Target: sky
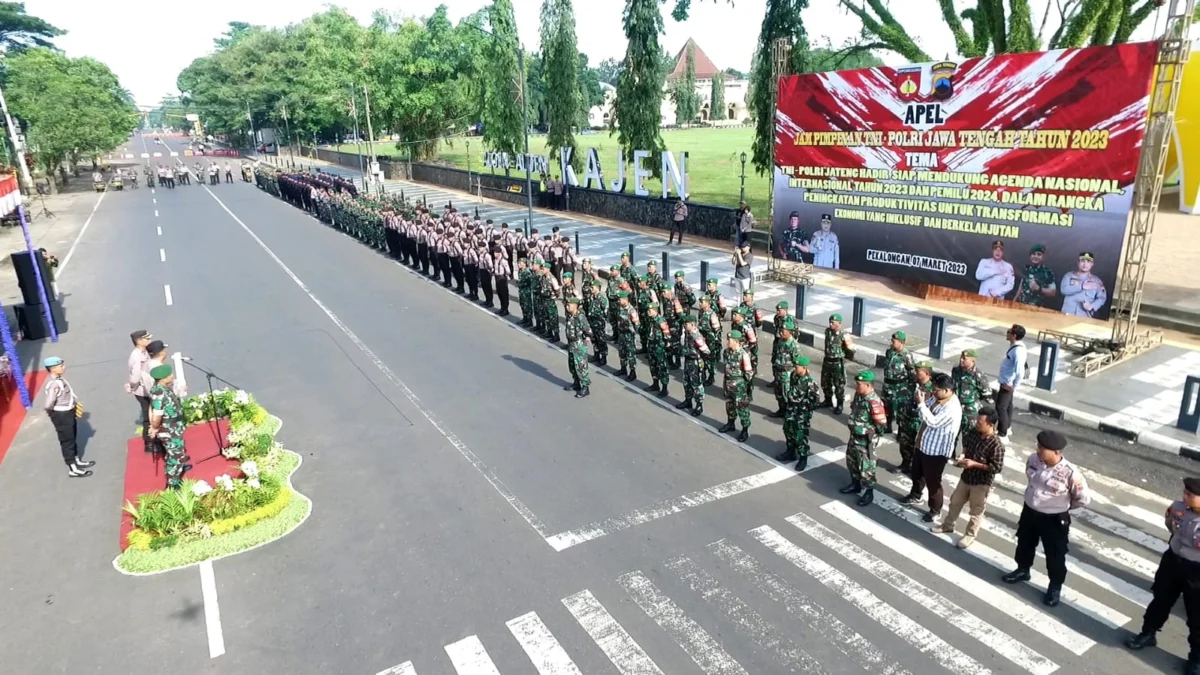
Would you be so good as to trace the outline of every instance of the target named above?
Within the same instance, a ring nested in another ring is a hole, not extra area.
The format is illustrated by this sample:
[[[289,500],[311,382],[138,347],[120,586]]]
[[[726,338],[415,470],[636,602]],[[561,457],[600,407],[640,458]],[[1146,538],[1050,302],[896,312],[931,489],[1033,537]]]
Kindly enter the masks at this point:
[[[109,65],[140,106],[155,107],[163,96],[176,94],[176,76],[195,59],[213,51],[213,40],[224,32],[231,20],[281,28],[327,8],[328,0],[249,1],[243,0],[202,0],[196,3],[172,0],[134,6],[93,0],[26,0],[26,10],[68,32],[55,43],[71,57],[90,56]],[[689,21],[676,23],[670,16],[673,0],[664,9],[665,32],[659,43],[672,55],[679,51],[690,36],[718,67],[748,70],[767,0],[694,0]],[[575,0],[578,46],[594,65],[607,58],[622,58],[626,47],[620,18],[624,4],[621,0]],[[901,24],[918,33],[915,38],[934,59],[955,53],[952,36],[940,20],[930,21],[930,14],[938,12],[936,0],[906,0],[891,3],[891,9]],[[840,46],[857,36],[861,24],[838,5],[838,0],[811,0],[804,16],[811,44]],[[446,4],[453,22],[489,4],[488,0],[342,0],[335,3],[366,24],[374,10],[400,11],[409,16],[426,16],[439,4]],[[520,37],[528,50],[537,49],[540,0],[513,0]],[[1134,38],[1147,39],[1155,30],[1148,20]],[[891,65],[902,65],[903,58],[883,52],[878,55]],[[1045,6],[1036,0],[1034,7]]]

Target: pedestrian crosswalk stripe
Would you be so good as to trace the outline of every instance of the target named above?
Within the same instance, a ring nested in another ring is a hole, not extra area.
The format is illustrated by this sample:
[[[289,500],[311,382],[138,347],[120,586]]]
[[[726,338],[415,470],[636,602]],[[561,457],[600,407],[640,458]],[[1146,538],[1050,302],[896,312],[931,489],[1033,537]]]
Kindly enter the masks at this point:
[[[772,653],[779,662],[793,672],[817,675],[827,672],[818,661],[789,639],[782,635],[757,612],[724,587],[713,577],[703,570],[693,561],[685,556],[667,562],[667,567],[680,576],[692,589],[721,610],[737,627],[740,632],[754,640],[763,651]]]
[[[414,667],[411,661],[408,661],[380,672],[376,675],[417,675]]]
[[[838,570],[788,540],[768,525],[751,530],[752,535],[768,548],[818,580],[867,615],[951,672],[960,675],[991,675],[989,669],[909,617],[900,612]]]
[[[1116,503],[1110,498],[1092,489],[1092,503],[1099,505],[1109,506],[1135,519],[1155,527],[1160,528],[1164,526],[1164,514],[1161,512],[1153,512],[1136,505],[1129,505]]]
[[[585,590],[561,600],[564,605],[584,630],[605,654],[622,675],[663,675],[663,673],[638,644],[593,595],[590,591]]]
[[[1066,565],[1070,573],[1144,608],[1147,606],[1152,596],[1147,591],[1112,574],[1103,569],[1082,561],[1069,554],[1066,557]],[[1016,535],[1014,530],[989,518],[983,518],[983,529],[1004,540],[1015,547],[1016,543]],[[896,478],[890,482],[906,494],[911,490],[911,481],[906,478]],[[968,518],[968,514],[960,514],[960,520]],[[1039,549],[1037,556],[1044,558],[1044,554]],[[876,493],[877,500],[880,495]]]
[[[500,674],[483,645],[477,637],[473,635],[456,642],[445,646],[444,648],[451,661],[458,675],[500,675]]]
[[[506,624],[534,665],[540,675],[581,675],[581,671],[576,666],[545,624],[541,620],[535,612],[529,613],[508,621]]]
[[[766,569],[755,559],[736,546],[723,539],[708,546],[719,558],[747,578],[766,595],[781,603],[792,616],[807,623],[828,643],[854,661],[867,672],[882,675],[913,675],[898,663],[892,662],[872,643],[809,598],[778,575]]]
[[[1092,599],[1069,586],[1062,587],[1062,601],[1112,628],[1120,628],[1130,621],[1129,617]],[[984,561],[997,569],[1007,572],[1014,567],[1012,556],[1003,554],[977,541],[966,549],[961,549],[963,553]],[[874,502],[886,511],[927,532],[929,528],[914,510],[908,508],[884,495],[877,493]],[[1032,579],[1026,583],[1044,592],[1048,585],[1048,578],[1039,571],[1030,569]],[[946,542],[954,543],[951,535],[943,533],[933,535]]]
[[[797,514],[786,519],[803,532],[884,582],[1032,674],[1047,675],[1057,670],[1059,666],[982,619],[900,571],[889,563],[833,532],[805,514]],[[909,542],[853,512],[846,513],[839,508],[822,508],[887,546],[894,552],[909,558],[940,579],[945,580],[1038,631],[1069,629],[1003,592],[922,549],[926,556],[917,554]],[[1059,643],[1079,655],[1094,643],[1071,630],[1069,636]],[[825,506],[849,508],[839,502]]]
[[[685,615],[681,608],[640,572],[631,572],[620,577],[618,581],[638,606],[660,626],[707,675],[748,675],[747,671],[730,655],[697,623]]]
[[[1145,558],[1124,549],[1110,546],[1099,541],[1086,532],[1074,527],[1071,532],[1071,538],[1073,542],[1089,548],[1098,555],[1139,573],[1149,578],[1153,578],[1157,569],[1157,564]],[[1001,510],[1018,519],[1023,509],[1023,505],[1000,497],[993,491],[988,495],[987,504],[991,507]],[[959,478],[947,474],[944,478],[948,486],[952,489],[957,485]]]

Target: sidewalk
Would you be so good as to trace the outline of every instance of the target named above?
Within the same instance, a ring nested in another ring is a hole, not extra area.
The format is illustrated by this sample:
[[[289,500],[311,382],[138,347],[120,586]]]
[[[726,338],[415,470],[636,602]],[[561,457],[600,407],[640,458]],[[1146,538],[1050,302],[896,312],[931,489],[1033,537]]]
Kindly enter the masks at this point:
[[[842,313],[849,328],[855,295],[864,298],[863,328],[854,360],[865,366],[878,367],[892,332],[903,329],[909,336],[909,347],[926,355],[933,315],[946,318],[946,342],[938,370],[950,371],[963,349],[977,349],[979,367],[994,377],[1007,349],[1004,333],[1013,322],[1026,325],[1030,373],[1038,373],[1040,353],[1036,340],[1038,329],[1053,329],[1107,337],[1112,328],[1106,324],[1053,313],[1033,313],[991,306],[920,300],[905,296],[906,290],[888,280],[839,272],[822,272],[815,275],[816,286],[808,290],[803,342],[821,348],[826,320],[830,313]],[[1031,383],[1017,392],[1018,408],[1108,433],[1173,454],[1200,459],[1200,443],[1194,435],[1175,428],[1186,375],[1200,373],[1200,338],[1165,330],[1167,344],[1085,380],[1067,374],[1073,354],[1059,359],[1054,391],[1036,390]],[[728,243],[691,237],[685,246],[667,246],[662,231],[573,214],[534,208],[533,226],[544,232],[557,225],[572,238],[578,233],[581,256],[590,257],[602,270],[617,262],[622,251],[634,245],[636,265],[670,252],[671,273],[682,268],[694,288],[699,280],[699,262],[709,260],[709,275],[722,279],[721,293],[731,300],[736,292],[726,283],[731,276]],[[455,190],[407,181],[387,180],[385,191],[440,204],[451,201],[461,210],[478,207],[481,217],[518,224],[527,219],[527,210],[508,203],[481,199]],[[795,313],[796,288],[785,283],[761,281],[754,283],[758,306],[770,311],[779,300],[789,300]],[[358,171],[313,160],[323,170],[359,181]],[[756,263],[756,272],[766,268],[761,258]]]

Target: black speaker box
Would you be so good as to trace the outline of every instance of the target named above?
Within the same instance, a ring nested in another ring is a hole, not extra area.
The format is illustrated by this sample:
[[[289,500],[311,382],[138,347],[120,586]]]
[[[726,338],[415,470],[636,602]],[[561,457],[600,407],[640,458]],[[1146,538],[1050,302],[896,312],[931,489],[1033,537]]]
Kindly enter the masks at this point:
[[[50,338],[50,331],[47,325],[43,306],[39,304],[23,304],[13,306],[19,328],[26,340],[38,340]],[[61,335],[66,332],[68,327],[62,307],[57,301],[52,301],[50,305],[51,313],[57,333]]]
[[[41,276],[46,286],[47,300],[52,299],[55,293],[49,267],[44,258],[37,251],[32,258],[28,251],[18,251],[11,254],[11,259],[22,294],[23,300],[26,305],[39,305],[41,302],[32,260],[36,259],[40,267]]]

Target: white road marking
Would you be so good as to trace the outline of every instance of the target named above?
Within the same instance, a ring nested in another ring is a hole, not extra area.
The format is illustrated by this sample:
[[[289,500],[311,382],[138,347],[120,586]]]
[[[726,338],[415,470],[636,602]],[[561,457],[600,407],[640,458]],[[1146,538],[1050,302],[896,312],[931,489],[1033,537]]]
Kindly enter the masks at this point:
[[[165,262],[165,257],[166,259],[165,253],[165,249],[160,248],[160,262]]]
[[[500,674],[483,645],[477,637],[473,635],[456,642],[445,646],[445,650],[451,661],[458,675],[500,675]]]
[[[540,675],[581,675],[581,672],[575,665],[561,645],[534,611],[506,622],[508,627],[534,665]]]
[[[157,235],[160,236],[162,235],[162,230],[161,226],[156,226]]]
[[[1144,589],[1128,582],[1102,569],[1080,560],[1069,554],[1065,557],[1067,568],[1071,574],[1076,575],[1103,589],[1142,607],[1147,607],[1152,595]],[[982,527],[986,531],[990,532],[1015,547],[1016,543],[1016,535],[1014,530],[985,516]],[[906,492],[911,489],[911,481],[906,478],[895,478],[890,483]],[[1005,556],[1005,570],[1012,568],[1012,556]],[[1038,584],[1044,585],[1040,573],[1031,572]],[[966,511],[960,516],[960,520],[968,519]],[[1037,552],[1038,557],[1045,558],[1040,548]],[[876,492],[877,502],[881,495]],[[978,541],[969,551],[979,545]]]
[[[1137,572],[1149,578],[1153,578],[1157,570],[1158,564],[1123,548],[1113,547],[1101,542],[1082,529],[1072,527],[1070,534],[1072,542],[1089,548],[1098,555]],[[988,506],[1005,512],[1019,519],[1023,505],[1000,497],[993,491],[988,495],[987,502]],[[947,474],[944,478],[948,486],[952,489],[957,485],[959,478]]]
[[[164,285],[164,289],[166,304],[167,306],[171,306],[173,303],[173,299],[171,290],[170,285]]]
[[[649,579],[639,572],[632,572],[619,577],[618,582],[645,613],[652,618],[707,675],[721,674],[748,675],[747,671],[739,664],[698,624],[687,616],[677,604],[661,592]]]
[[[894,608],[835,568],[791,542],[769,526],[763,526],[750,531],[752,535],[771,550],[815,578],[827,587],[844,598],[865,614],[951,672],[961,675],[990,675],[991,671],[985,666],[942,639],[919,623]]]
[[[210,658],[217,658],[225,653],[225,647],[219,609],[213,566],[211,560],[206,560],[199,565],[203,600],[205,612],[205,621],[209,646]]]
[[[637,643],[588,590],[584,590],[561,600],[563,604],[622,675],[663,675],[663,673]]]
[[[783,604],[790,614],[813,628],[831,645],[862,667],[865,672],[883,675],[912,675],[898,663],[892,662],[872,643],[814,602],[778,575],[763,568],[759,562],[736,546],[723,539],[708,546],[720,559],[748,578],[766,595]]]
[[[792,671],[817,675],[828,672],[818,661],[789,639],[781,634],[758,613],[724,587],[712,576],[687,557],[680,557],[668,562],[667,567],[679,575],[690,587],[707,601],[718,607],[743,635],[750,637],[763,651],[772,653],[778,662]]]
[[[550,536],[546,538],[551,547],[560,552],[570,547],[661,518],[679,513],[687,509],[711,503],[761,487],[776,483],[798,475],[795,471],[781,465],[763,472],[737,479],[678,497],[585,526]],[[836,450],[828,450],[811,457],[807,471],[835,462],[844,457],[844,453]]]
[[[205,185],[205,190],[285,273],[335,325],[409,401],[418,411],[525,520],[543,538],[547,537],[547,529],[537,516],[487,467],[463,441],[438,419],[424,403],[336,314],[332,312],[278,256]]]
[[[101,192],[89,215],[61,263],[55,275],[55,279],[60,282],[69,262],[70,262],[76,249],[84,234],[87,230],[100,204],[108,192]],[[61,297],[61,289],[59,294]]]
[[[159,213],[157,209],[154,210],[154,215],[155,217],[159,217]]]
[[[411,661],[408,661],[380,672],[376,675],[417,675],[414,667]]]
[[[1118,504],[1110,498],[1093,489],[1091,495],[1092,504],[1108,506],[1117,510],[1132,518],[1153,526],[1157,529],[1162,529],[1164,525],[1164,513],[1160,512],[1156,513],[1135,505]]]
[[[152,201],[155,205],[157,202],[156,198],[152,198]]]
[[[1062,590],[1062,598],[1063,602],[1111,628],[1120,628],[1130,621],[1130,617],[1108,607],[1068,586],[1063,585]],[[961,549],[963,553],[988,563],[996,569],[1006,572],[1011,571],[1014,565],[1012,555],[999,552],[977,541],[966,549]],[[922,515],[877,492],[875,502],[878,506],[918,528],[928,532],[930,527],[920,519]],[[1043,573],[1031,569],[1030,573],[1033,578],[1025,583],[1043,592],[1047,589],[1049,580]],[[954,541],[953,535],[947,533],[935,534],[930,534],[952,545]]]
[[[901,593],[950,623],[1030,673],[1046,675],[1058,669],[1058,665],[992,625],[900,571],[892,565],[830,530],[805,514],[797,514],[786,519],[803,532],[886,583]],[[862,525],[869,535],[905,557],[909,557],[927,570],[1018,620],[1022,624],[1044,628],[1058,624],[1061,630],[1070,630],[1003,592],[943,560],[930,554],[923,559],[910,556],[911,551],[899,544],[905,540],[893,534],[890,541],[861,522],[848,517],[843,521],[855,527]],[[851,515],[835,509],[826,509],[838,517]],[[1078,655],[1080,645],[1068,644],[1067,648]],[[850,508],[841,502],[827,505]],[[969,579],[955,578],[954,571]],[[850,512],[869,522],[859,514]]]

